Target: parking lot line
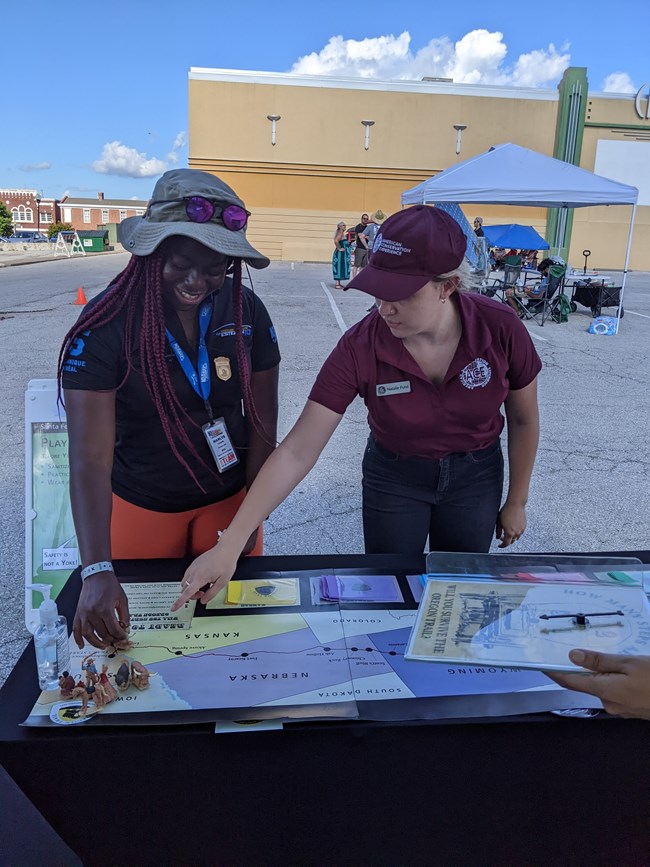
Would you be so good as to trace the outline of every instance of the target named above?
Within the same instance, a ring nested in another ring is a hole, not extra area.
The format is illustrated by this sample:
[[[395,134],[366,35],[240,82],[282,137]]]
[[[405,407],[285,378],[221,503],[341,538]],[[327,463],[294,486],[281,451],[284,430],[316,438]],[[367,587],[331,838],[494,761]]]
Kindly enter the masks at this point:
[[[348,329],[336,304],[334,298],[324,282],[320,280],[320,284],[328,299],[334,313],[334,315],[342,333],[345,333]]]
[[[625,313],[633,315],[643,317],[641,318],[646,318],[650,319],[650,316],[645,314],[638,313],[627,308],[625,308]]]

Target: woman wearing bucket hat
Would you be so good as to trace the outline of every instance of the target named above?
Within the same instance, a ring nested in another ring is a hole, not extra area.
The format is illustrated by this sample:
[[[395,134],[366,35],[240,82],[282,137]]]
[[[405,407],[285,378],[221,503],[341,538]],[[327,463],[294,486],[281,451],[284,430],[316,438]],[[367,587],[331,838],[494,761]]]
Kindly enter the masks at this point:
[[[275,447],[279,353],[275,331],[264,305],[241,280],[241,262],[263,269],[270,262],[246,240],[247,210],[232,189],[212,174],[182,168],[165,173],[156,184],[145,215],[124,220],[117,229],[121,243],[133,258],[107,289],[89,303],[64,340],[59,359],[59,384],[63,388],[69,429],[70,494],[81,559],[83,584],[74,624],[75,640],[101,647],[125,639],[129,617],[126,597],[114,573],[110,558],[173,558],[199,554],[212,546],[231,519],[262,464]],[[243,551],[261,554],[261,540],[255,527]]]
[[[379,231],[381,226],[386,219],[386,215],[379,208],[371,215],[369,223],[363,231],[363,242],[368,250],[368,259],[372,254],[372,250],[375,239]]]
[[[389,217],[377,235],[369,265],[348,284],[375,297],[377,308],[345,333],[322,367],[300,419],[263,468],[233,522],[216,547],[199,557],[187,570],[178,606],[208,583],[212,587],[199,595],[206,602],[232,577],[238,555],[253,526],[280,503],[313,466],[353,399],[359,394],[367,405],[370,434],[363,461],[363,519],[366,552],[422,553],[428,538],[430,550],[487,552],[496,533],[504,548],[518,539],[526,529],[525,507],[538,441],[536,378],[542,365],[524,325],[509,307],[463,289],[468,283],[469,268],[464,261],[467,239],[454,219],[436,207],[416,206]],[[503,465],[500,438],[504,423],[500,409],[504,403],[508,423],[509,489],[502,507]]]

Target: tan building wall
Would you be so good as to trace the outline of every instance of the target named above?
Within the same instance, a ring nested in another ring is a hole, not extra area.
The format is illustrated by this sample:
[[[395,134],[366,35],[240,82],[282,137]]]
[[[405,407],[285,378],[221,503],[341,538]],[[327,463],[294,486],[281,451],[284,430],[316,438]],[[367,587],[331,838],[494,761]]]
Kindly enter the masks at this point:
[[[457,162],[487,150],[492,145],[509,141],[549,155],[553,153],[558,105],[557,90],[499,88],[431,82],[382,82],[212,70],[191,70],[189,84],[189,166],[218,174],[238,192],[253,213],[248,237],[273,259],[327,261],[331,256],[333,231],[340,218],[354,226],[362,213],[381,208],[387,215],[401,209],[400,195],[410,187]],[[589,208],[576,211],[570,263],[581,266],[584,246],[593,250],[590,267],[622,267],[630,208]],[[462,205],[469,219],[480,214],[487,224],[516,222],[532,225],[544,235],[547,211],[533,208]],[[650,244],[644,242],[650,208],[640,208],[632,267],[650,269]],[[583,167],[593,168],[594,142],[604,131],[587,128],[584,135]],[[617,119],[610,109],[625,113],[634,102],[605,99],[609,119]],[[456,155],[456,124],[464,124],[460,155]],[[364,149],[364,119],[372,119],[368,150]],[[278,115],[275,146],[271,141],[272,124],[266,116]],[[595,101],[590,110],[595,117],[600,108]]]
[[[576,210],[570,253],[571,262],[583,263],[582,250],[587,249],[593,251],[589,261],[590,266],[623,269],[631,214],[631,206],[614,207],[594,207]],[[595,171],[596,153],[599,140],[630,141],[648,141],[650,134],[650,120],[639,118],[635,110],[633,96],[590,96],[587,108],[580,166],[591,171]],[[630,270],[650,270],[650,206],[639,206],[636,214],[629,266]]]

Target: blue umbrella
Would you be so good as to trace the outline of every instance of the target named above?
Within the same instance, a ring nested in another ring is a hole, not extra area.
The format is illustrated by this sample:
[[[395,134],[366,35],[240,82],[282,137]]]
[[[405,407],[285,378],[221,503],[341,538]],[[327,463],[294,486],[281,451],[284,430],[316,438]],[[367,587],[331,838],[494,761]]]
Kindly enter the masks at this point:
[[[544,250],[549,249],[549,244],[533,227],[516,224],[507,224],[507,225],[483,226],[483,230],[488,246],[529,250]]]

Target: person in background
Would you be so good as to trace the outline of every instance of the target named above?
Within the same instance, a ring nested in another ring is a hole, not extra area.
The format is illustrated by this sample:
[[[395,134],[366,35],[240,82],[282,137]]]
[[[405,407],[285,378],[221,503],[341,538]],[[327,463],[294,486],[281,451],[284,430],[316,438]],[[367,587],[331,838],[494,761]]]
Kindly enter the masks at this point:
[[[537,251],[533,250],[529,250],[525,251],[522,251],[522,268],[530,270],[535,270],[537,267]]]
[[[380,227],[387,217],[380,208],[371,215],[369,223],[363,231],[361,235],[361,239],[368,251],[368,260],[371,257],[374,243]]]
[[[522,258],[516,249],[510,249],[506,254],[503,259],[503,265],[510,265],[516,267],[520,267],[522,263]]]
[[[505,299],[507,304],[511,306],[518,316],[524,316],[514,297],[517,290],[519,297],[524,297],[534,300],[538,300],[544,296],[548,287],[549,281],[549,267],[552,262],[550,259],[544,259],[538,269],[543,278],[537,283],[533,283],[527,286],[526,285],[516,290],[512,287],[507,287],[505,291]]]
[[[367,265],[368,259],[368,249],[365,240],[360,240],[360,236],[363,232],[369,223],[369,216],[365,213],[361,215],[360,222],[355,228],[355,243],[354,258],[352,270],[352,278]]]
[[[213,174],[181,168],[165,173],[158,181],[144,216],[126,219],[118,226],[118,238],[133,257],[109,287],[88,303],[64,339],[59,358],[59,385],[63,388],[69,433],[70,497],[80,552],[82,587],[73,627],[76,642],[100,648],[126,640],[129,615],[126,595],[114,573],[111,559],[193,557],[210,548],[230,521],[264,461],[273,450],[276,437],[279,352],[274,328],[262,302],[241,281],[242,260],[257,268],[267,267],[270,261],[247,242],[246,229],[249,213],[233,190]],[[243,552],[261,554],[260,533],[254,527]]]
[[[484,232],[482,227],[483,225],[483,217],[476,217],[473,224],[474,226],[474,232],[477,237],[484,237]]]
[[[650,720],[650,656],[633,656],[609,654],[579,649],[574,649],[568,655],[573,663],[589,670],[592,674],[547,672],[547,676],[565,688],[589,694],[598,697],[607,713],[628,718],[639,718]]]
[[[506,305],[462,289],[470,288],[469,266],[464,260],[467,243],[462,229],[448,213],[425,205],[408,208],[388,218],[376,239],[370,262],[349,285],[375,297],[378,306],[345,333],[320,370],[299,420],[259,473],[255,483],[218,545],[198,558],[186,571],[174,611],[190,598],[209,601],[233,575],[240,552],[252,527],[284,500],[312,468],[353,400],[359,394],[367,405],[370,434],[363,460],[363,522],[366,553],[422,553],[428,539],[430,550],[487,552],[495,535],[505,548],[521,537],[526,527],[525,509],[538,440],[537,376],[542,365],[526,328]],[[501,504],[504,474],[500,437],[505,423],[500,411],[503,404],[508,422],[509,486],[505,502]]]
[[[333,238],[334,244],[334,250],[332,258],[332,269],[335,289],[345,289],[340,280],[349,280],[350,276],[350,244],[345,235],[346,225],[344,221],[340,221],[337,225]]]

